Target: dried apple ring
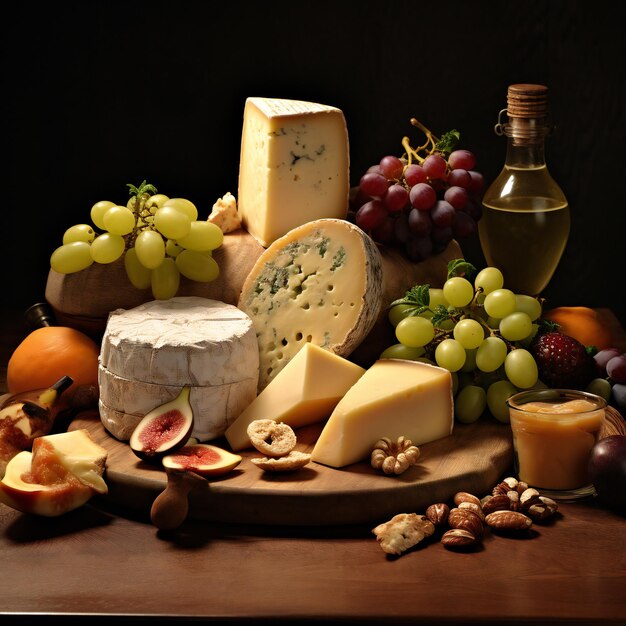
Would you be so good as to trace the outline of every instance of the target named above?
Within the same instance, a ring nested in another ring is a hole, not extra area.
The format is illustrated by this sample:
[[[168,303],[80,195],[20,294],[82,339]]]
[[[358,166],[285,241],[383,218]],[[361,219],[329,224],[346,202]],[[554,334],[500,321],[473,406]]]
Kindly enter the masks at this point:
[[[279,458],[254,458],[250,461],[264,471],[271,472],[282,472],[293,471],[301,468],[309,463],[311,455],[307,453],[303,453],[295,450],[293,450],[288,454]]]
[[[293,430],[288,424],[269,419],[263,419],[251,422],[247,429],[247,434],[250,439],[253,446],[260,452],[270,457],[280,457],[289,454],[294,448],[296,444],[296,436]]]

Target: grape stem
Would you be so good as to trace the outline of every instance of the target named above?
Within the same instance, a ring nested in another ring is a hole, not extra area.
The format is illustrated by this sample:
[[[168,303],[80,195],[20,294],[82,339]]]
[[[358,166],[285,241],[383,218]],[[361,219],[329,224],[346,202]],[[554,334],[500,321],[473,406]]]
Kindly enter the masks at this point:
[[[433,152],[439,140],[431,131],[415,118],[411,118],[410,123],[420,129],[426,136],[426,141],[423,145],[413,148],[410,144],[410,138],[407,136],[403,137],[402,142],[402,146],[404,147],[407,160],[407,165],[409,165],[415,160],[422,164],[425,158],[418,153],[424,150],[428,150],[427,156]]]

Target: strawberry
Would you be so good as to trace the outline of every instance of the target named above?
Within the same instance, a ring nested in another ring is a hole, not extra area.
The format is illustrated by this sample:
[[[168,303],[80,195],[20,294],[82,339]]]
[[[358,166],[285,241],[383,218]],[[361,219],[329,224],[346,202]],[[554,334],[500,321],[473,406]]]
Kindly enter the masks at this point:
[[[538,335],[531,344],[530,350],[537,364],[539,373],[539,379],[551,388],[584,389],[587,385],[596,375],[595,361],[591,355],[587,353],[585,346],[574,338],[559,332],[554,331]]]

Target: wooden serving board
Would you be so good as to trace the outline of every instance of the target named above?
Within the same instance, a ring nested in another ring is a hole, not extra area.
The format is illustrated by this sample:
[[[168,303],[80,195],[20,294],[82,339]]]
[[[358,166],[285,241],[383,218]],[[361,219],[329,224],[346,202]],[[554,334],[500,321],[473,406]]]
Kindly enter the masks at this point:
[[[195,519],[220,522],[302,526],[307,525],[337,525],[381,522],[400,512],[423,512],[431,503],[449,501],[457,491],[467,491],[481,497],[489,492],[505,473],[512,471],[513,457],[510,427],[485,417],[470,425],[456,424],[452,436],[421,446],[419,463],[399,476],[386,476],[364,461],[339,470],[311,462],[302,469],[287,473],[265,473],[249,460],[262,455],[255,450],[243,450],[241,464],[229,474],[208,480],[205,488],[191,491],[189,516]],[[166,487],[166,473],[161,467],[147,464],[136,457],[127,443],[115,439],[103,427],[96,410],[80,414],[70,425],[70,429],[86,428],[93,439],[108,450],[106,481],[109,488],[108,498],[120,506],[148,513],[156,496]],[[317,424],[297,430],[298,450],[310,453],[323,425]],[[616,410],[609,408],[601,437],[626,433],[624,420]],[[211,442],[228,450],[225,438]]]

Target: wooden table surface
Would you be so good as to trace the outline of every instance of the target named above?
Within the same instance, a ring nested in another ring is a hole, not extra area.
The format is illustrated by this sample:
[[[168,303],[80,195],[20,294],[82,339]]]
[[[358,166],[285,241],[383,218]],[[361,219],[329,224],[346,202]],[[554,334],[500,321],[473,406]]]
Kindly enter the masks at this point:
[[[0,587],[0,619],[5,623],[12,616],[71,619],[90,615],[94,621],[114,617],[116,622],[161,617],[176,621],[187,619],[215,624],[254,623],[423,624],[626,624],[626,519],[589,501],[561,504],[561,514],[549,524],[538,526],[529,538],[517,539],[488,534],[476,552],[452,553],[437,543],[427,544],[397,558],[386,557],[371,533],[371,526],[321,527],[291,527],[235,525],[188,521],[175,532],[158,532],[148,520],[100,501],[92,503],[60,518],[50,519],[24,515],[0,504],[0,550],[3,572]],[[4,363],[25,332],[19,322],[19,312],[1,316],[0,363]],[[626,335],[610,311],[600,310],[605,320],[615,329],[617,346],[626,351]],[[5,369],[0,370],[0,392],[5,392]]]

